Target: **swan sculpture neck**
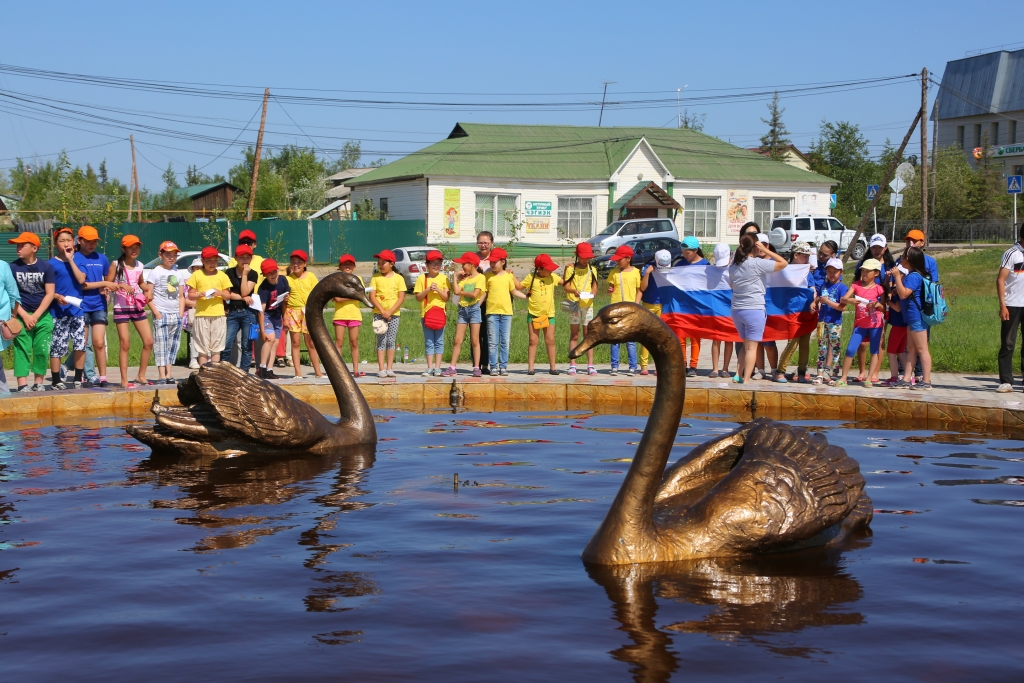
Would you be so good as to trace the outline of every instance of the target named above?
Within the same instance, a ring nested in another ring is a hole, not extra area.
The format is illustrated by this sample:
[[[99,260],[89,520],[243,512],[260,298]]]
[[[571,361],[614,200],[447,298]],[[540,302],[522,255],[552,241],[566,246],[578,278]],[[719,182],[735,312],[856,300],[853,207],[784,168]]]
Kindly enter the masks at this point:
[[[655,545],[651,543],[657,533],[653,518],[655,497],[677,433],[685,399],[685,364],[679,340],[661,319],[647,315],[630,338],[635,339],[652,353],[657,371],[657,381],[653,406],[633,460],[622,485],[604,520],[583,553],[583,559],[607,563],[610,556],[620,558],[622,564],[638,560],[630,556],[633,549]]]

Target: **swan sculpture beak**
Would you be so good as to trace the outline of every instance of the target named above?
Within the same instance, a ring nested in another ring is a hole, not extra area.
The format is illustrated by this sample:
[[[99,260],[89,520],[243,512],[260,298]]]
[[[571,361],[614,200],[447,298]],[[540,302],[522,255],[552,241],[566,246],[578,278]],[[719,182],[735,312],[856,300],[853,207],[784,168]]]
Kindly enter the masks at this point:
[[[600,315],[598,315],[586,326],[586,334],[578,345],[569,352],[569,359],[575,359],[581,356],[598,345],[607,341],[605,337],[605,324]]]
[[[587,326],[585,335],[580,344],[570,351],[569,358],[575,359],[602,343],[614,344],[633,340],[637,338],[645,324],[656,317],[637,303],[621,302],[607,305],[598,312]]]

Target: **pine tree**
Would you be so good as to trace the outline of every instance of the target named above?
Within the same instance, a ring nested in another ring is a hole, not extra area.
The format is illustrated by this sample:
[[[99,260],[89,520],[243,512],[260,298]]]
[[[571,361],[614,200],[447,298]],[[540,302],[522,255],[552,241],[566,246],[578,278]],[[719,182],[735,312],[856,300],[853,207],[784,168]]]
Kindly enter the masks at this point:
[[[760,138],[762,152],[767,152],[768,157],[777,161],[784,161],[786,152],[792,142],[786,137],[789,133],[781,119],[785,109],[779,107],[779,96],[776,90],[768,107],[770,118],[766,119],[762,118],[761,121],[769,126],[768,132]]]

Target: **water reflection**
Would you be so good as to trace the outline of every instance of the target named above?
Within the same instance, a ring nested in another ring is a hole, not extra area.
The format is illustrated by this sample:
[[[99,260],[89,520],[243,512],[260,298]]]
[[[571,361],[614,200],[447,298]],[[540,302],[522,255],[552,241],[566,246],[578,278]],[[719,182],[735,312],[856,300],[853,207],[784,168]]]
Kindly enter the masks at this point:
[[[793,633],[812,627],[863,624],[865,616],[849,608],[864,594],[860,584],[841,567],[839,550],[817,550],[753,559],[710,559],[612,567],[586,566],[589,576],[604,588],[611,601],[615,618],[633,642],[609,653],[616,659],[630,664],[635,682],[667,681],[679,667],[678,655],[672,650],[672,633],[703,633],[722,640],[741,640],[763,646],[777,654],[791,656],[807,656],[813,649],[799,646],[780,646],[763,636],[776,633]],[[659,599],[712,607],[703,618],[659,626],[656,619]]]

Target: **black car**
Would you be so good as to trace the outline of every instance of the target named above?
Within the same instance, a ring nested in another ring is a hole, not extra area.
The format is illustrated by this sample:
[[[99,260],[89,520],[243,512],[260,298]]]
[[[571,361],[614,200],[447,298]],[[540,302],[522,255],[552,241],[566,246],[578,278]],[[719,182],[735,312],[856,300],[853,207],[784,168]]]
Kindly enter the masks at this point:
[[[634,251],[634,255],[631,260],[633,266],[639,268],[654,261],[655,252],[663,249],[668,250],[672,256],[672,264],[676,265],[682,257],[681,243],[676,239],[664,237],[638,240],[629,245]],[[612,255],[606,255],[593,258],[591,262],[598,271],[599,276],[605,276],[616,264],[612,259]]]

